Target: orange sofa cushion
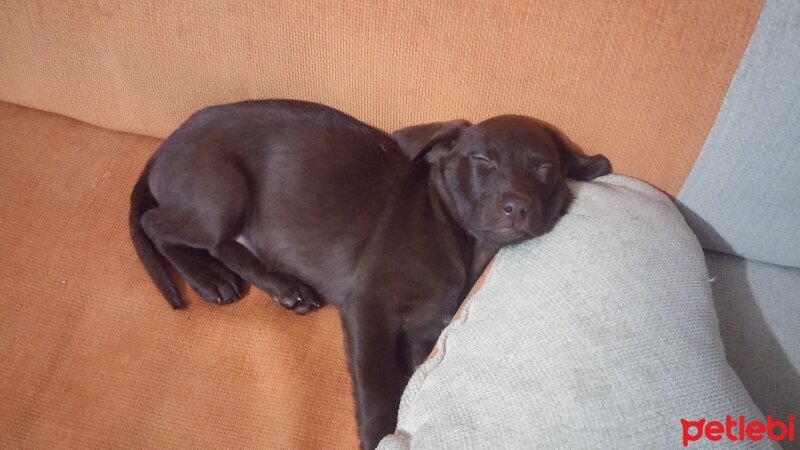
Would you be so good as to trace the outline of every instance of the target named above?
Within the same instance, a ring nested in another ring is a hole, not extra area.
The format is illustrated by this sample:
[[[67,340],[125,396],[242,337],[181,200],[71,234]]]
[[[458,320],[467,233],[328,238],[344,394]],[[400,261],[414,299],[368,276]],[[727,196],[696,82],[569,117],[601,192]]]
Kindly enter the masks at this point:
[[[194,448],[353,449],[358,443],[338,314],[329,306],[301,318],[287,311],[255,289],[239,303],[221,308],[206,304],[182,285],[190,308],[174,312],[151,283],[135,255],[127,231],[127,205],[131,187],[146,160],[161,142],[156,139],[109,131],[54,115],[0,102],[0,210],[2,267],[0,271],[0,354],[4,365],[0,373],[0,448]]]

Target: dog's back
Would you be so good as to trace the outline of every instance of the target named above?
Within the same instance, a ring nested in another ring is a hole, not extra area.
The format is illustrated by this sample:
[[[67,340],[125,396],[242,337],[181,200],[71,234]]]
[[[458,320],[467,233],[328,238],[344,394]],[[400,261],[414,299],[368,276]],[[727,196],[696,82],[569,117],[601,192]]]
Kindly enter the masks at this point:
[[[318,104],[289,100],[265,100],[244,102],[210,107],[197,112],[169,137],[153,157],[143,177],[154,202],[162,213],[162,221],[177,228],[190,246],[213,246],[219,238],[234,239],[243,244],[262,261],[275,261],[279,269],[310,281],[324,280],[323,285],[314,287],[329,295],[338,293],[325,288],[342,286],[340,279],[350,275],[390,195],[411,165],[388,135],[337,110]],[[143,260],[147,264],[149,254],[145,249]],[[148,208],[137,207],[140,216]],[[131,218],[132,230],[139,225]]]

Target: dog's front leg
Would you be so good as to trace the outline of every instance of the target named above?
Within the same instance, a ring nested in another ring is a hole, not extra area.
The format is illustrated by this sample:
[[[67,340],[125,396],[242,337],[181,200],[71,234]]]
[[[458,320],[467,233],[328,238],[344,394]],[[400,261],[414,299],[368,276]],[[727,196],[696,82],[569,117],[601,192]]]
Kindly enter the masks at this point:
[[[397,415],[401,396],[407,382],[398,363],[397,342],[400,326],[398,317],[387,313],[381,304],[361,304],[355,301],[340,311],[346,338],[349,367],[352,377],[360,439],[362,448],[370,450],[375,448],[383,437],[393,432],[396,426]]]
[[[450,289],[444,295],[421,299],[418,303],[419,307],[406,314],[409,316],[405,323],[404,337],[404,348],[399,349],[400,354],[405,356],[403,363],[404,372],[409,378],[416,369],[420,365],[428,358],[444,328],[449,324],[463,299],[463,289]]]

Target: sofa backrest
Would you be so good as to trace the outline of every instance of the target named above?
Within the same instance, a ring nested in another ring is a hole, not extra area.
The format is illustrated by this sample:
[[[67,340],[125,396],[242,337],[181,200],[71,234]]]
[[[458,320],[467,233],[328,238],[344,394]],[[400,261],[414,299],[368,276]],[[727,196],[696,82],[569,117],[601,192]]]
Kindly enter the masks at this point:
[[[410,124],[459,118],[477,121],[499,113],[525,113],[556,124],[588,153],[605,153],[614,163],[616,172],[641,178],[675,196],[689,173],[710,129],[762,8],[759,0],[592,2],[565,0],[486,2],[478,0],[438,3],[415,0],[404,2],[291,2],[98,2],[67,0],[59,2],[20,2],[4,5],[0,20],[0,99],[66,115],[111,129],[165,137],[196,109],[212,104],[267,97],[300,98],[329,104],[388,131]]]
[[[768,0],[753,36],[731,85],[712,130],[692,171],[678,198],[682,211],[705,248],[774,264],[800,267],[800,3],[795,0]]]

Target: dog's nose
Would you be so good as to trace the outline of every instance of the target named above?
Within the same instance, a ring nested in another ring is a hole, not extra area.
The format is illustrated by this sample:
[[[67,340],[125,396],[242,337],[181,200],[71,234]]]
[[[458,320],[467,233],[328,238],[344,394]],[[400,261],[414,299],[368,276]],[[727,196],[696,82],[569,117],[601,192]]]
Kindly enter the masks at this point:
[[[530,206],[528,202],[524,200],[517,198],[506,198],[502,203],[501,207],[504,214],[508,216],[513,220],[521,219],[525,217],[528,213]]]

